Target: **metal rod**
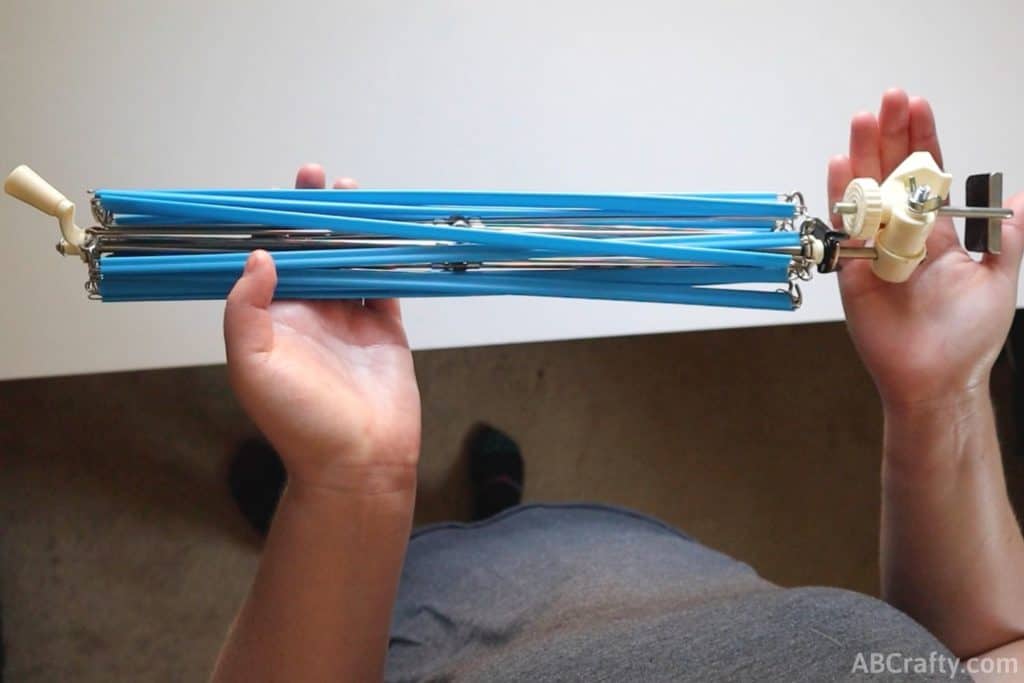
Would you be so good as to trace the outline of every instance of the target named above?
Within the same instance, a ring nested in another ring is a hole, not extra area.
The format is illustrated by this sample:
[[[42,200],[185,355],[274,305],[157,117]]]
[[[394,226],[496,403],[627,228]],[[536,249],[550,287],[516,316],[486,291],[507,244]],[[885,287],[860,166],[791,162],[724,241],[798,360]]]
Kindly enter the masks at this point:
[[[731,227],[727,224],[707,228],[687,227],[683,228],[639,225],[617,225],[599,226],[576,224],[539,223],[535,224],[507,224],[488,221],[478,225],[496,231],[577,235],[585,234],[601,236],[667,236],[691,234],[697,235],[724,234],[749,234],[749,229]],[[269,236],[324,237],[343,235],[329,230],[305,229],[262,229],[258,226],[232,226],[223,224],[211,226],[193,225],[154,225],[99,227],[90,228],[92,232],[106,236],[149,237],[211,237],[225,235],[229,238],[238,238],[253,234]],[[429,226],[434,223],[422,223]]]
[[[873,247],[853,246],[839,246],[839,259],[868,259],[873,260],[877,259],[877,252]],[[794,256],[804,256],[804,251],[802,246],[788,246],[770,249],[777,253],[782,253]]]
[[[944,206],[937,209],[938,215],[951,217],[996,218],[1004,219],[1013,217],[1013,210],[997,207],[958,207]],[[853,202],[836,202],[831,209],[833,213],[841,215],[851,215],[857,213],[857,205]]]
[[[1005,219],[1013,217],[1014,212],[1010,209],[995,207],[940,207],[937,212],[939,215],[955,217],[988,218],[996,218]]]
[[[99,251],[146,252],[173,251],[216,252],[262,248],[274,250],[290,250],[379,246],[407,247],[412,246],[437,247],[455,244],[451,241],[405,239],[332,232],[328,230],[300,229],[261,229],[234,232],[214,231],[204,232],[188,229],[153,226],[142,229],[93,228],[89,230]],[[714,230],[697,230],[688,228],[625,230],[599,228],[592,231],[602,236],[627,236],[635,239],[648,238],[678,238],[671,241],[682,246],[715,246],[716,240],[753,240],[758,243],[787,233]],[[498,232],[513,232],[534,233],[533,229],[508,226]],[[553,230],[553,234],[581,235],[583,231],[572,230],[565,233]],[[751,243],[751,250],[757,250],[761,245]]]
[[[877,251],[872,247],[851,247],[839,246],[839,259],[864,259],[873,260],[877,259]]]

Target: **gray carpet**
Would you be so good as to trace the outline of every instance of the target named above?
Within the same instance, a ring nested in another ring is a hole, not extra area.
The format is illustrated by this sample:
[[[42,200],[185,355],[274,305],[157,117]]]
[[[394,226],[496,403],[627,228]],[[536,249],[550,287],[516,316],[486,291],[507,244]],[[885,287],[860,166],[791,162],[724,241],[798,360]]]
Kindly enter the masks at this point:
[[[784,584],[825,584],[876,592],[877,476],[881,432],[876,397],[840,325],[815,325],[425,352],[415,356],[424,404],[424,440],[417,522],[466,517],[468,510],[464,465],[458,454],[465,432],[477,419],[492,422],[518,438],[526,459],[527,500],[598,500],[632,507],[672,522],[709,544],[752,563],[764,576]],[[8,652],[7,681],[198,681],[206,678],[223,634],[247,588],[258,559],[259,543],[237,514],[223,484],[224,462],[233,443],[253,431],[230,395],[222,366],[0,383],[0,517],[4,527],[0,592]],[[1021,477],[1016,460],[1010,475],[1016,490]],[[846,418],[850,405],[862,419]]]

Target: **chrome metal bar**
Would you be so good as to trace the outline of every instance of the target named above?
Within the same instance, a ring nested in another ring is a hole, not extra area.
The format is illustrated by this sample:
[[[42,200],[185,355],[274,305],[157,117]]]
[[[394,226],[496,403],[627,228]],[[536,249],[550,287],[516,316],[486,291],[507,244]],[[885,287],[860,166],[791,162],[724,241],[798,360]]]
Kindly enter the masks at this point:
[[[864,260],[868,259],[873,260],[877,258],[877,252],[873,247],[855,246],[839,246],[839,259],[860,259]],[[797,257],[801,257],[805,256],[804,250],[802,246],[788,246],[775,248],[770,250],[779,253],[788,254]]]
[[[262,248],[274,250],[290,250],[328,248],[439,246],[454,245],[453,241],[420,240],[335,233],[329,230],[303,229],[250,229],[246,231],[223,231],[220,225],[216,231],[202,232],[191,228],[151,226],[144,229],[130,229],[93,227],[88,230],[99,251],[113,250],[147,252],[166,250],[179,250],[193,252]],[[743,230],[709,230],[689,228],[662,228],[633,227],[620,229],[596,228],[585,229],[571,228],[567,230],[538,227],[501,226],[495,230],[574,235],[598,235],[610,237],[663,237],[690,235],[717,235],[744,234]]]
[[[877,251],[872,247],[852,247],[840,246],[838,257],[841,259],[850,259],[873,260],[877,259]]]
[[[649,226],[645,225],[616,225],[600,226],[581,224],[540,223],[534,224],[502,224],[478,222],[474,225],[496,231],[577,235],[588,234],[610,236],[665,236],[695,234],[744,234],[748,232],[742,228],[731,228],[727,225],[714,228]],[[220,224],[212,225],[169,225],[121,226],[116,224],[110,227],[93,227],[92,231],[106,234],[145,235],[161,235],[165,233],[169,236],[222,234],[235,235],[256,232],[263,234],[298,235],[339,235],[333,231],[303,228],[287,229],[283,228],[265,229],[260,226]],[[433,223],[420,223],[428,225]]]
[[[937,210],[938,215],[952,217],[989,218],[999,218],[1003,219],[1010,218],[1014,215],[1012,210],[998,207],[961,207],[941,206]],[[836,202],[831,209],[833,213],[841,215],[851,215],[857,213],[857,205],[853,202]]]
[[[1014,212],[1010,209],[995,207],[940,207],[937,211],[939,215],[954,217],[985,218],[996,218],[1005,219],[1013,217]]]

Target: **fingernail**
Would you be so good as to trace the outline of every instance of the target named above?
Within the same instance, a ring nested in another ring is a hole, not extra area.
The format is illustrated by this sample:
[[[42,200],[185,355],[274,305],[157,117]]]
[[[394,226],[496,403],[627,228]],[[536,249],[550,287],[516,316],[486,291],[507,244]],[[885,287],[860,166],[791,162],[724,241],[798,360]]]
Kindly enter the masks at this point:
[[[250,273],[255,266],[258,258],[257,252],[252,252],[246,260],[243,273]]]

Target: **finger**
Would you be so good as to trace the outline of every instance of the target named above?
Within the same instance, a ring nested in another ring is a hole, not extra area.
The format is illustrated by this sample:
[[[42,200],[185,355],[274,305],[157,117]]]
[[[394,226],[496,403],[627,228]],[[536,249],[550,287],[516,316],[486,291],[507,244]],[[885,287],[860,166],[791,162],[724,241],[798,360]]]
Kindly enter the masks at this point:
[[[299,168],[296,176],[295,185],[296,189],[322,189],[325,185],[325,173],[322,167],[318,164],[306,164]]]
[[[1010,280],[1016,284],[1024,251],[1024,191],[1012,197],[1004,206],[1014,211],[1014,216],[1002,222],[1001,243],[1001,254],[985,254],[983,261],[986,267],[1002,270]]]
[[[901,89],[889,89],[883,96],[879,116],[881,171],[883,177],[887,176],[910,154],[910,124],[909,99],[906,92]]]
[[[334,189],[356,189],[358,186],[357,182],[353,179],[349,177],[337,177],[334,181],[332,185]]]
[[[849,151],[852,172],[855,177],[869,177],[881,181],[880,134],[878,120],[872,113],[864,112],[854,116],[851,121]]]
[[[229,365],[250,355],[269,351],[273,341],[273,328],[269,308],[277,281],[276,269],[270,255],[261,249],[249,255],[242,274],[227,297],[224,316],[224,334],[228,361]]]
[[[828,195],[828,205],[834,230],[843,230],[843,224],[842,217],[837,214],[831,213],[831,208],[834,203],[840,201],[843,197],[847,186],[854,177],[849,157],[845,155],[838,155],[829,160],[827,185]]]
[[[928,101],[920,97],[914,97],[909,100],[910,141],[910,151],[928,151],[939,166],[943,168],[943,161],[933,112]]]
[[[365,306],[366,308],[392,317],[400,321],[402,320],[402,314],[399,299],[395,298],[388,298],[384,299],[365,299]]]

